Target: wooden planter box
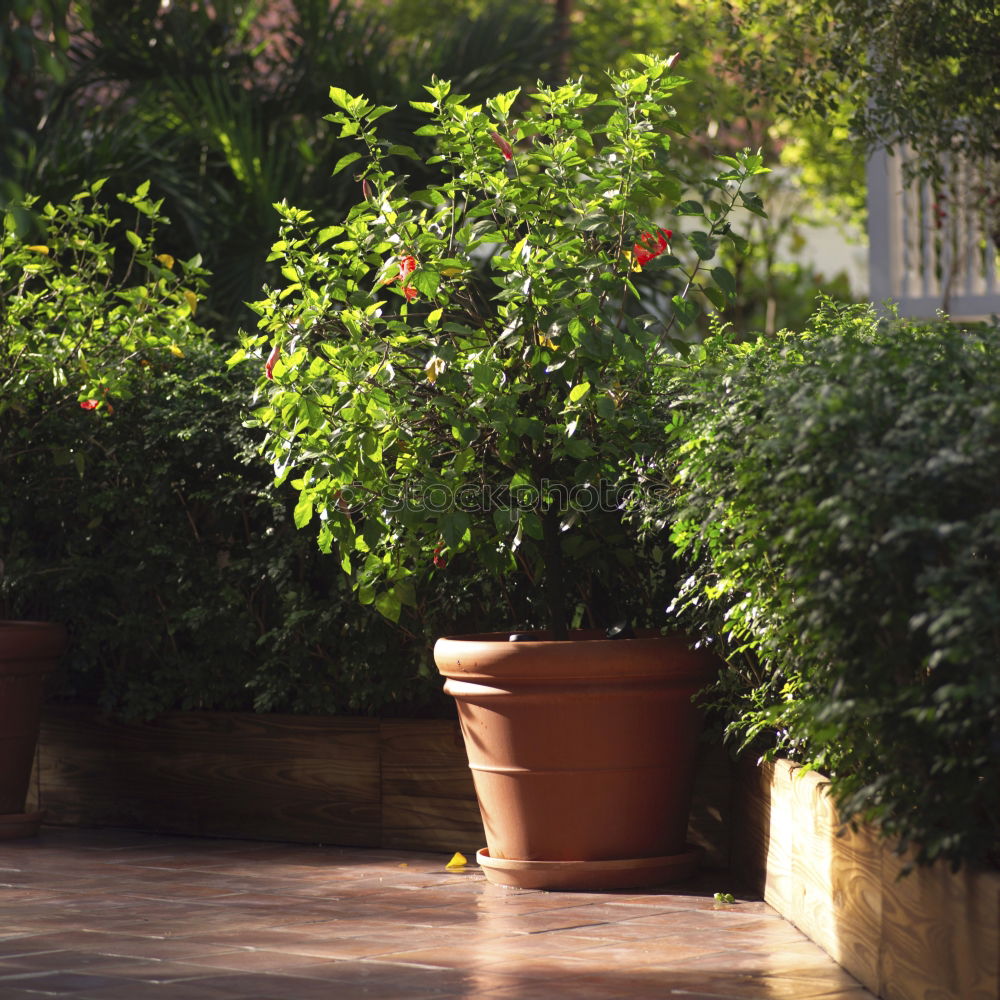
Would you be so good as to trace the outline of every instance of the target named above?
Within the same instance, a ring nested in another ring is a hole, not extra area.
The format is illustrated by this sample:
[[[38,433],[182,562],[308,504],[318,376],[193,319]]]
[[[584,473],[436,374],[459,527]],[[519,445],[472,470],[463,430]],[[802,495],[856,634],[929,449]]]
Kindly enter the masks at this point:
[[[734,839],[734,868],[748,877],[769,904],[795,924],[873,992],[886,1000],[1000,1000],[1000,870],[952,873],[946,864],[919,869],[901,879],[904,861],[869,828],[842,828],[821,776],[783,761],[740,772],[734,808],[740,835]]]
[[[473,853],[486,843],[458,721],[321,717],[214,712],[173,712],[148,722],[125,723],[105,717],[88,708],[48,706],[43,715],[29,808],[45,809],[46,824],[70,826],[113,826],[167,833],[336,845]],[[688,839],[706,848],[706,866],[728,867],[730,764],[721,748],[705,747]]]
[[[167,833],[351,846],[473,852],[484,843],[482,825],[457,723],[449,720],[390,720],[213,712],[173,712],[148,722],[127,723],[102,717],[89,708],[49,707],[44,712],[32,785],[37,807],[46,810],[45,822],[52,825],[125,827]]]

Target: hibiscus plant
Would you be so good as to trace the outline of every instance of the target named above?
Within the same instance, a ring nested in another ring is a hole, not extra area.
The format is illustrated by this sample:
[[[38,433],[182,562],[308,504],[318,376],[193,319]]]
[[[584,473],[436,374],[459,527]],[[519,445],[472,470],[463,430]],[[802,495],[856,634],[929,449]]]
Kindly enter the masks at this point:
[[[165,252],[161,240],[167,222],[146,183],[130,193],[108,198],[99,179],[58,206],[32,197],[6,208],[0,240],[0,618],[21,604],[27,575],[36,574],[42,540],[24,522],[32,501],[47,507],[37,483],[58,480],[63,491],[82,489],[89,455],[103,453],[107,446],[94,439],[103,420],[129,420],[129,400],[144,392],[190,348],[204,343],[208,333],[193,318],[206,281],[198,258],[184,262]],[[43,571],[55,588],[62,565],[46,565]]]
[[[300,527],[317,522],[320,547],[336,553],[362,599],[396,621],[434,575],[439,585],[458,566],[502,579],[518,574],[540,595],[543,624],[562,637],[600,568],[606,592],[622,589],[630,574],[630,547],[621,531],[621,470],[660,444],[649,409],[663,363],[689,344],[702,303],[722,307],[735,282],[716,257],[721,240],[744,243],[729,227],[734,210],[763,211],[745,182],[764,169],[756,153],[721,158],[721,172],[692,180],[674,148],[684,134],[675,122],[670,95],[683,84],[670,59],[646,56],[636,68],[610,75],[608,96],[599,97],[580,82],[498,94],[479,106],[435,79],[412,107],[428,119],[414,134],[434,147],[426,162],[440,172],[437,182],[413,192],[398,167],[415,149],[381,142],[376,121],[394,111],[332,87],[333,123],[358,144],[336,167],[356,171],[359,201],[338,225],[319,226],[307,210],[281,204],[281,234],[271,254],[285,280],[253,306],[261,319],[229,363],[265,357],[254,421],[266,429],[265,449],[279,484],[287,479],[299,493],[294,518]]]
[[[43,428],[47,420],[72,418],[77,408],[92,412],[91,421],[113,415],[116,403],[139,390],[188,343],[201,342],[207,334],[193,318],[205,284],[199,258],[183,262],[160,250],[161,230],[168,222],[145,182],[134,192],[108,199],[102,194],[104,179],[84,187],[65,204],[43,203],[34,196],[7,208],[0,237],[0,473],[12,462],[53,453]],[[49,455],[82,471],[83,450]]]

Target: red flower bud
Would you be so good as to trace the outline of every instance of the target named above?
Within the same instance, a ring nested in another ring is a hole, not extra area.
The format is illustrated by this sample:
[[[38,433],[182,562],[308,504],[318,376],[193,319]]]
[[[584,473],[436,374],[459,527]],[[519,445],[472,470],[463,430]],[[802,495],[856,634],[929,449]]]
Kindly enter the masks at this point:
[[[496,131],[492,131],[490,134],[493,141],[498,147],[507,161],[511,161],[513,157],[513,148],[507,140]]]
[[[276,344],[273,348],[265,364],[265,373],[267,378],[273,380],[273,370],[277,362],[281,356],[281,346]]]
[[[434,550],[433,559],[433,563],[436,568],[442,569],[447,566],[447,559],[442,556],[441,554],[443,547],[443,543],[439,543]]]
[[[672,69],[680,57],[680,52],[675,52],[667,59],[666,64],[667,69]]]
[[[362,193],[365,200],[371,203],[373,196],[373,194],[371,186],[367,178],[363,178],[362,181]]]
[[[93,399],[89,399],[80,402],[80,407],[85,410],[92,410],[96,409],[99,404],[97,400]]]

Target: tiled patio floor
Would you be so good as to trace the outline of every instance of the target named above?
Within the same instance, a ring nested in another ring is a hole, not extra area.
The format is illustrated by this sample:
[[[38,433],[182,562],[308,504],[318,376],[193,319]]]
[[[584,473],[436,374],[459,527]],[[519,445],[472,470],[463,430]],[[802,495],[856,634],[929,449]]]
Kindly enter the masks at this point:
[[[629,998],[739,998],[747,1000],[859,1000],[871,996],[805,937],[762,902],[738,896],[736,905],[714,904],[713,893],[730,890],[723,875],[713,872],[659,891],[575,894],[514,890],[488,885],[476,867],[448,871],[446,855],[166,837],[115,831],[82,831],[45,828],[38,839],[0,843],[0,1000],[54,996],[88,1000],[306,1000],[495,998],[499,1000],[614,1000]]]

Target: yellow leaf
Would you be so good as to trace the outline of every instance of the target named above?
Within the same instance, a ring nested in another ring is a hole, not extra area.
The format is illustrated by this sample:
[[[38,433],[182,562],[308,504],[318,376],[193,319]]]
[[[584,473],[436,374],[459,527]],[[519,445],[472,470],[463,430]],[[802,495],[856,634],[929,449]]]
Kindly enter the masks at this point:
[[[197,296],[189,290],[184,290],[183,294],[185,299],[192,314],[194,314],[196,310],[198,302]]]
[[[454,869],[463,867],[467,865],[467,859],[461,853],[456,852],[446,866],[447,869]]]
[[[185,357],[184,352],[175,344],[171,344],[169,349],[172,354],[178,357]]]
[[[47,255],[50,253],[49,248],[43,245],[29,245],[27,249],[40,254]]]
[[[549,337],[539,332],[537,334],[537,339],[540,346],[543,346],[553,350],[557,349],[556,343]]]
[[[156,255],[156,260],[160,262],[163,266],[169,270],[173,269],[176,260],[169,254],[164,253]]]

